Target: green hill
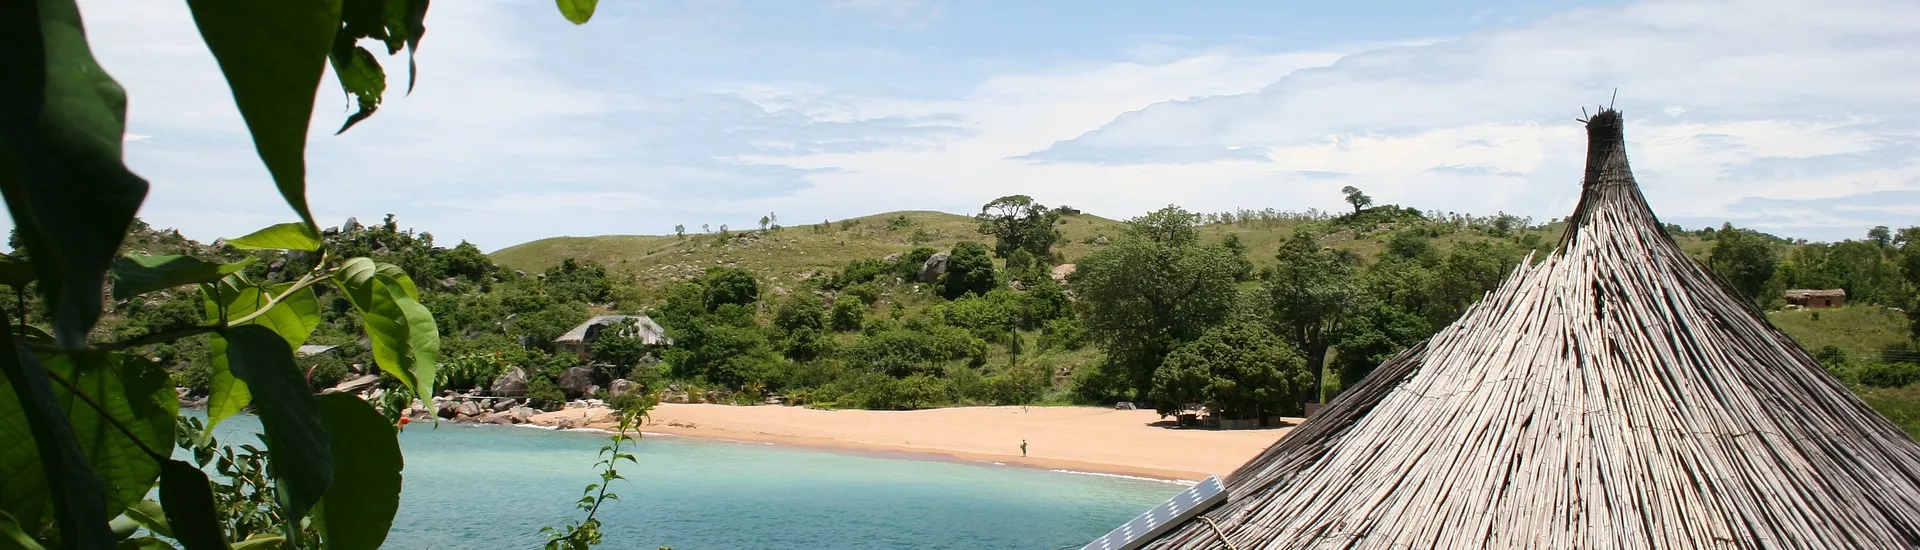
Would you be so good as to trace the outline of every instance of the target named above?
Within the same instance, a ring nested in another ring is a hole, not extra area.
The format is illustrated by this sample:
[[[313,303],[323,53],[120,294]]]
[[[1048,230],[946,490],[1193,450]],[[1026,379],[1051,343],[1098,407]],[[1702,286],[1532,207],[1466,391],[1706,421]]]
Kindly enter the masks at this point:
[[[672,281],[690,278],[711,266],[747,268],[775,287],[815,273],[835,271],[854,259],[879,258],[924,246],[943,251],[964,240],[991,244],[992,237],[978,233],[973,217],[934,211],[898,211],[811,225],[685,235],[619,235],[547,238],[508,247],[489,254],[500,266],[529,273],[540,272],[568,258],[595,262],[634,284],[637,295],[648,296]],[[1403,219],[1361,228],[1345,227],[1327,235],[1323,241],[1328,246],[1351,249],[1368,261],[1379,254],[1394,231],[1414,226],[1427,230],[1441,249],[1466,240],[1488,238],[1488,231],[1475,225],[1440,221]],[[1242,239],[1256,268],[1271,264],[1280,244],[1298,227],[1313,220],[1301,215],[1277,214],[1249,221],[1212,223],[1200,227],[1204,238],[1218,240],[1231,233]],[[1102,238],[1119,234],[1122,222],[1089,214],[1069,214],[1061,217],[1062,240],[1054,247],[1068,264],[1104,245]],[[1558,223],[1515,229],[1503,237],[1525,248],[1548,249],[1559,239],[1563,226]],[[1689,232],[1675,235],[1685,249],[1702,258],[1710,245]]]
[[[818,272],[836,271],[853,259],[878,258],[924,246],[944,251],[965,240],[991,244],[991,237],[979,234],[972,217],[929,211],[891,212],[821,224],[770,229],[676,236],[626,235],[547,238],[509,247],[489,254],[501,266],[531,273],[542,271],[568,258],[599,263],[615,273],[628,277],[644,291],[696,275],[707,268],[717,266],[738,267],[754,272],[773,286]],[[1070,243],[1058,248],[1070,262],[1093,249],[1092,241],[1118,232],[1119,222],[1091,215],[1064,215],[1060,228]]]

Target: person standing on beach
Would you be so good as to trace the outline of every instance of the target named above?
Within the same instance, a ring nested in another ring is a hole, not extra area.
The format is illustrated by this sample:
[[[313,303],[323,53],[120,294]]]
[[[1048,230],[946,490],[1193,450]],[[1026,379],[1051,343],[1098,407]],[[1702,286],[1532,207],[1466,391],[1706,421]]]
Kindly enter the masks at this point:
[[[1023,439],[1020,446],[1022,454],[1022,457],[1027,457],[1028,447],[1027,441]]]

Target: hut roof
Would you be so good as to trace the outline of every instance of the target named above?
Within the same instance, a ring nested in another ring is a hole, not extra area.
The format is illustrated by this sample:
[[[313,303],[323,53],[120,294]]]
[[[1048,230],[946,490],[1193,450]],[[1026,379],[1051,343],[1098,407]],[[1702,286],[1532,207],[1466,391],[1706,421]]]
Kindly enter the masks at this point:
[[[631,320],[637,332],[633,336],[641,339],[645,345],[660,345],[671,344],[671,339],[666,335],[663,327],[646,315],[602,315],[594,317],[570,330],[555,340],[555,342],[585,342],[594,327],[601,327]]]
[[[1147,542],[1144,548],[1343,549],[1665,548],[1669,549],[1786,548],[1821,549],[1914,548],[1920,543],[1920,446],[1850,393],[1799,346],[1680,249],[1659,224],[1630,174],[1619,113],[1608,108],[1587,121],[1589,147],[1582,198],[1558,247],[1538,264],[1523,263],[1495,290],[1431,339],[1393,358],[1228,478],[1229,500]]]
[[[1829,289],[1825,290],[1811,289],[1791,289],[1783,292],[1783,296],[1790,298],[1823,297],[1839,297],[1843,298],[1847,295],[1844,289]]]

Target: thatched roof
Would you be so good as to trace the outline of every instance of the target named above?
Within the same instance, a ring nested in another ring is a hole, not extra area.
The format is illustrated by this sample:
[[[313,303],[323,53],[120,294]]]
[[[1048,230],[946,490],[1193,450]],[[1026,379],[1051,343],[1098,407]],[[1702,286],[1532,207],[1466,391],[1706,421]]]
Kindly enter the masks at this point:
[[[1920,539],[1920,446],[1854,396],[1793,341],[1682,251],[1662,230],[1629,172],[1619,114],[1607,109],[1587,121],[1590,144],[1582,199],[1558,248],[1536,265],[1523,264],[1495,291],[1434,337],[1394,358],[1228,478],[1229,501],[1147,544],[1146,548],[1338,549],[1603,549],[1914,548]]]
[[[1842,298],[1846,297],[1846,293],[1844,289],[1790,289],[1783,292],[1784,297],[1790,299],[1802,299],[1812,297],[1823,297]]]
[[[634,334],[626,334],[626,336],[640,338],[645,345],[664,345],[671,344],[671,339],[666,336],[664,328],[646,315],[602,315],[594,317],[570,330],[555,340],[556,343],[577,342],[587,342],[590,336],[598,336],[599,328],[629,321],[633,321]]]

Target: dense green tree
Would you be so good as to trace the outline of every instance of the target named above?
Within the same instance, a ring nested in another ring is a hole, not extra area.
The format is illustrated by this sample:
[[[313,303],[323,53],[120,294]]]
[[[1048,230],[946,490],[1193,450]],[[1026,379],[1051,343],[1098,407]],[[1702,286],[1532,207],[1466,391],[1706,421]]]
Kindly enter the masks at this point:
[[[1754,231],[1745,229],[1737,229],[1730,223],[1725,223],[1716,235],[1707,263],[1716,272],[1725,278],[1737,295],[1762,306],[1770,300],[1768,283],[1773,279],[1778,263],[1778,254],[1772,245]]]
[[[751,273],[739,268],[711,267],[704,273],[699,282],[703,289],[705,305],[708,310],[715,310],[725,305],[735,305],[750,306],[758,301],[760,293],[758,281]]]
[[[588,303],[604,303],[612,300],[613,284],[603,266],[591,261],[577,261],[572,258],[564,258],[560,264],[544,272],[544,285],[557,300]]]
[[[1128,396],[1145,397],[1151,390],[1154,371],[1171,350],[1200,336],[1205,330],[1225,320],[1236,302],[1234,273],[1239,268],[1231,253],[1221,246],[1200,246],[1193,230],[1193,216],[1174,206],[1130,221],[1127,235],[1111,245],[1082,259],[1069,282],[1084,309],[1080,318],[1091,339],[1107,352],[1108,360],[1099,368],[1112,370],[1101,378],[1119,386],[1082,388],[1087,392],[1102,397]]]
[[[980,234],[991,235],[995,238],[994,255],[1003,258],[1011,258],[1016,251],[1027,251],[1032,259],[1043,261],[1051,256],[1052,245],[1061,237],[1056,227],[1059,214],[1036,202],[1026,195],[1011,195],[998,198],[983,205],[980,213],[975,216]]]
[[[962,242],[955,245],[948,257],[947,270],[940,278],[941,296],[950,299],[956,299],[968,293],[983,295],[997,287],[997,278],[990,254],[987,248],[979,243]]]
[[[1318,234],[1301,227],[1282,245],[1275,265],[1267,272],[1262,286],[1272,303],[1272,323],[1278,333],[1303,353],[1313,382],[1304,398],[1311,402],[1317,400],[1323,383],[1325,361],[1332,337],[1361,314],[1360,301],[1361,292],[1356,283],[1354,261],[1349,255],[1321,247]]]
[[[945,363],[964,359],[974,363],[983,363],[985,358],[986,342],[957,327],[938,325],[893,328],[859,338],[846,352],[846,361],[850,367],[900,377],[918,373],[937,373]]]
[[[1180,247],[1197,243],[1199,237],[1197,227],[1200,222],[1200,216],[1173,205],[1171,205],[1144,215],[1128,220],[1124,229],[1126,234],[1169,246]]]
[[[1298,412],[1297,399],[1314,380],[1307,370],[1306,361],[1269,331],[1252,323],[1231,323],[1208,330],[1202,337],[1174,350],[1156,372],[1151,395],[1157,411],[1165,415],[1185,409],[1188,404],[1201,404],[1225,419],[1260,418],[1286,412]]]
[[[983,295],[970,294],[955,300],[939,309],[942,320],[948,324],[965,329],[976,337],[989,341],[1004,341],[1007,334],[1015,330],[1022,321],[1022,305],[1019,296],[1007,289],[995,289]]]
[[[456,246],[439,255],[440,265],[443,274],[450,277],[457,277],[477,283],[488,282],[497,268],[490,258],[483,253],[477,246],[463,240]]]
[[[510,321],[511,333],[523,337],[529,346],[548,351],[553,350],[553,340],[589,319],[591,315],[585,307],[577,303],[570,302],[555,304],[544,309],[516,317]]]
[[[1467,308],[1484,297],[1486,293],[1494,289],[1512,273],[1523,257],[1523,251],[1503,241],[1489,240],[1475,240],[1455,244],[1447,253],[1442,261],[1432,271],[1431,305],[1435,308],[1426,312],[1427,316],[1436,322],[1436,327],[1450,323],[1464,313]]]
[[[593,342],[589,348],[589,358],[594,362],[612,365],[618,373],[623,373],[642,362],[650,351],[641,339],[616,335],[618,330],[612,326],[602,330],[602,336]]]
[[[1249,251],[1247,246],[1237,233],[1227,233],[1222,240],[1222,246],[1236,259],[1236,269],[1234,274],[1236,281],[1245,281],[1251,279],[1254,274],[1254,266],[1248,256]]]
[[[1073,315],[1072,301],[1058,281],[1047,275],[1031,279],[1020,296],[1021,307],[1020,324],[1022,329],[1035,330],[1052,320]]]

